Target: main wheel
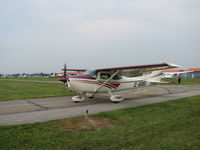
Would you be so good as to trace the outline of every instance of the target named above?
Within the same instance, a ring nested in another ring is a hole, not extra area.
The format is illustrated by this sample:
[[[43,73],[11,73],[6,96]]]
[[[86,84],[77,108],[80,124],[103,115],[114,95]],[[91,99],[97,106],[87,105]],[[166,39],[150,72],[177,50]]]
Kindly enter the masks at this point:
[[[79,102],[84,100],[84,97],[83,97],[79,95],[77,96],[73,96],[72,99],[75,103],[79,103]]]
[[[120,102],[118,101],[111,101],[116,104]]]

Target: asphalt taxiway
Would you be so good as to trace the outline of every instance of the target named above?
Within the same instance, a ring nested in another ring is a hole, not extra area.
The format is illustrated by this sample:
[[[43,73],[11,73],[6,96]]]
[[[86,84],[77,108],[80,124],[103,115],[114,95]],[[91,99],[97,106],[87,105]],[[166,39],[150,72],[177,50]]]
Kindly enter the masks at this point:
[[[75,103],[71,100],[71,96],[44,98],[34,99],[16,100],[0,102],[0,125],[4,125],[23,124],[28,123],[41,122],[45,121],[65,118],[85,115],[85,111],[89,109],[89,114],[91,114],[108,111],[126,108],[131,107],[135,107],[143,105],[151,104],[169,100],[197,95],[200,95],[200,85],[174,85],[170,86],[164,85],[166,86],[158,86],[148,87],[144,89],[128,90],[119,93],[127,98],[120,103],[114,104],[109,100],[109,94],[98,94],[94,99],[90,99],[83,101],[79,103]]]

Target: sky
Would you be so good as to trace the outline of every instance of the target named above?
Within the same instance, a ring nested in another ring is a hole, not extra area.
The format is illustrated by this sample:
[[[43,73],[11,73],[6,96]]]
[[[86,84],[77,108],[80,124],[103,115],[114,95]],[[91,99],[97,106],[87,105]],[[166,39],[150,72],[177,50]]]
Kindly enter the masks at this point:
[[[65,62],[68,68],[78,69],[99,68],[127,66],[136,65],[151,64],[163,62],[171,62],[183,66],[183,68],[200,67],[200,0],[16,0],[0,0],[0,73],[33,73],[44,72],[48,73],[55,72],[60,72]]]

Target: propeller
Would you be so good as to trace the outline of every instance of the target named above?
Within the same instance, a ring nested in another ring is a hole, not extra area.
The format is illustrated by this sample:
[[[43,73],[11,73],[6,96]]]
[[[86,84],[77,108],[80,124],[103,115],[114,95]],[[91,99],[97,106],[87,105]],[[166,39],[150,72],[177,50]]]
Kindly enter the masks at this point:
[[[67,85],[68,80],[69,81],[67,73],[67,66],[65,62],[64,67],[64,69],[62,69],[64,72],[64,74],[63,77],[59,80],[63,82],[66,87]]]
[[[64,65],[64,70],[63,68],[64,72],[64,76],[62,77],[66,78],[67,76],[67,71],[66,62]]]

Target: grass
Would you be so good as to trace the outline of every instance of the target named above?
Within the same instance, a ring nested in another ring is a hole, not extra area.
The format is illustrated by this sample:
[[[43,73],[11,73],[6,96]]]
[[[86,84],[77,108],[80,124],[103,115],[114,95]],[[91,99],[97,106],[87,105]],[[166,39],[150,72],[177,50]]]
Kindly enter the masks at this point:
[[[3,150],[42,150],[46,149],[51,150],[114,150],[200,150],[200,96],[196,96],[194,97],[186,98],[160,103],[138,107],[97,114],[93,117],[103,117],[115,121],[115,125],[110,127],[99,130],[88,130],[76,133],[72,132],[69,126],[61,122],[68,122],[72,119],[65,119],[41,123],[28,124],[24,125],[2,126],[0,128],[0,149]],[[54,125],[59,124],[59,128]],[[64,128],[61,128],[63,124]]]
[[[71,95],[75,95],[75,93],[70,91],[61,84],[57,83],[37,83],[26,81],[27,79],[23,79],[0,79],[0,101],[11,100],[23,99],[38,98],[48,97],[59,96]],[[186,78],[182,78],[181,86],[182,85],[191,85],[200,84],[200,78],[194,78],[190,79]],[[58,81],[58,78],[33,78],[29,79],[29,77],[28,80],[32,80],[49,81]],[[175,79],[169,80],[176,83],[177,83],[177,80]],[[15,81],[18,80],[25,80],[26,82]],[[164,79],[167,80],[168,82],[168,79]],[[172,85],[174,84],[169,84]]]
[[[43,81],[59,81],[60,78],[1,78],[1,80],[30,80]]]
[[[14,81],[12,80],[29,80],[44,81],[59,81],[60,78],[7,78],[3,79],[0,79],[1,80],[6,80],[6,81],[10,80]],[[195,85],[200,84],[200,78],[181,78],[181,85],[192,85],[190,84]],[[171,78],[173,79],[169,78],[171,79],[162,79],[166,81],[171,81],[175,83],[179,83],[177,82],[177,78]]]
[[[7,100],[26,99],[34,98],[49,97],[58,96],[73,95],[74,93],[68,90],[63,84],[59,83],[45,83],[27,82],[16,81],[6,80],[0,80],[0,101]]]
[[[200,83],[200,78],[181,78],[181,84],[179,85],[199,85]],[[174,82],[174,83],[178,84],[178,82],[176,78],[172,78],[174,79],[164,79],[164,80],[169,82],[170,81]]]

